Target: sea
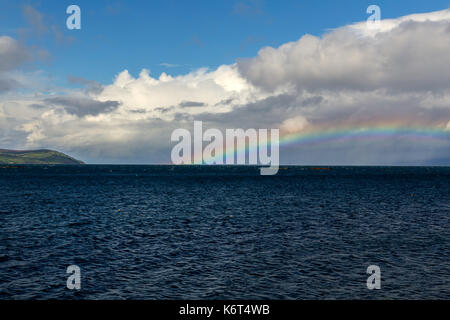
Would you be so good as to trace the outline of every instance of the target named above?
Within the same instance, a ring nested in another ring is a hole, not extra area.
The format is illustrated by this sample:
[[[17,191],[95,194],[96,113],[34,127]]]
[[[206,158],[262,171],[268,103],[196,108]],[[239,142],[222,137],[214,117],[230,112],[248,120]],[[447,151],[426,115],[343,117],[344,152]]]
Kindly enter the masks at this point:
[[[282,167],[276,176],[261,176],[258,166],[162,166],[104,165],[56,166],[0,166],[0,299],[232,299],[289,299],[450,299],[450,167],[320,167],[290,166]],[[69,266],[79,267],[79,289],[68,286],[71,275]],[[369,288],[368,282],[373,283],[373,265],[380,271],[376,274],[379,288]]]

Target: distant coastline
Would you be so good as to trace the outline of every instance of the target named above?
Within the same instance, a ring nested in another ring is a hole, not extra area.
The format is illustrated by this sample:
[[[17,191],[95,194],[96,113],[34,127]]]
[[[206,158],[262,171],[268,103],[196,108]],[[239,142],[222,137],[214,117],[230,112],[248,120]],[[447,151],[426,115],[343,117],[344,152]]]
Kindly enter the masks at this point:
[[[14,150],[0,149],[0,165],[6,165],[29,164],[53,164],[76,165],[85,164],[85,163],[72,157],[60,152],[52,150],[45,149],[35,150]]]

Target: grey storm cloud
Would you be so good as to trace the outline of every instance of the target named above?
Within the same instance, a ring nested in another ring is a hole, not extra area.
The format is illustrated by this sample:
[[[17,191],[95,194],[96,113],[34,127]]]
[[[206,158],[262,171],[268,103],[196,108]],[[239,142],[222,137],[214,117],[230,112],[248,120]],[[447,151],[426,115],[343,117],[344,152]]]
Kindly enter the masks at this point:
[[[16,40],[10,37],[6,36],[1,36],[0,39],[0,93],[2,93],[14,90],[19,88],[23,85],[19,82],[21,81],[16,80],[11,72],[15,71],[22,65],[30,58],[29,54],[24,46]]]
[[[25,19],[33,28],[40,35],[41,35],[49,30],[47,26],[44,22],[44,15],[30,5],[24,5],[22,8],[22,13]]]
[[[373,36],[362,36],[350,26],[337,29],[320,38],[310,35],[303,36],[298,41],[285,44],[277,48],[267,47],[260,50],[257,57],[246,59],[239,59],[237,63],[240,73],[253,84],[270,91],[285,85],[292,85],[301,90],[368,90],[385,89],[406,92],[447,90],[450,84],[450,20],[421,22],[409,21],[401,23],[389,32],[380,32]]]
[[[74,38],[71,36],[66,37],[60,27],[59,22],[52,24],[49,22],[52,20],[49,16],[44,14],[32,6],[28,4],[22,6],[22,16],[29,26],[28,27],[19,29],[19,32],[23,35],[27,37],[32,36],[36,36],[40,38],[44,36],[51,36],[60,44],[69,44],[73,42]]]
[[[143,114],[147,113],[147,110],[143,109],[134,109],[129,111],[132,113],[137,114]]]
[[[17,81],[13,79],[3,78],[2,80],[2,76],[0,73],[0,93],[5,92],[16,89],[20,87],[20,83]]]
[[[173,106],[169,106],[171,107],[165,107],[167,108],[162,107],[158,107],[154,109],[154,110],[159,112],[163,114],[166,113],[167,113],[172,110],[176,108]]]
[[[195,119],[210,122],[217,126],[231,127],[235,126],[245,128],[270,128],[288,118],[303,114],[305,107],[316,107],[326,100],[321,96],[303,97],[302,95],[284,94],[279,95],[272,96],[244,105],[239,106],[227,113],[222,113],[206,112],[195,116]]]
[[[121,104],[117,101],[107,101],[103,102],[94,100],[87,98],[83,98],[64,96],[66,97],[60,96],[62,97],[54,97],[45,99],[44,102],[48,104],[53,105],[61,106],[65,109],[67,113],[76,115],[82,117],[88,115],[98,115],[102,113],[107,113],[115,110]]]
[[[8,36],[0,36],[0,72],[10,71],[16,69],[29,59],[29,55],[25,47],[16,40]]]
[[[82,77],[78,77],[70,75],[66,77],[69,84],[78,84],[82,85],[86,87],[86,92],[89,93],[99,93],[103,90],[104,86],[98,82],[92,80],[88,80]]]
[[[202,102],[188,101],[183,101],[178,105],[181,107],[202,107],[206,105],[206,104]]]
[[[229,105],[236,99],[232,98],[228,98],[230,99],[226,99],[222,100],[215,104],[215,106],[224,105]]]
[[[34,104],[30,104],[29,107],[36,109],[45,109],[46,107],[45,105],[37,103],[32,103]]]

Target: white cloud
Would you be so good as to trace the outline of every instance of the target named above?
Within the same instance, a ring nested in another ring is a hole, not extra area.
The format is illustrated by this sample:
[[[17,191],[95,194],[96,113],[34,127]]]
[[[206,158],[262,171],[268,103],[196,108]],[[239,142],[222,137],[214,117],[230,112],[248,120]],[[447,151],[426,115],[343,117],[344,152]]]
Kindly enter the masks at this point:
[[[289,134],[301,132],[301,131],[309,125],[308,121],[305,117],[301,116],[295,116],[297,117],[287,119],[282,123],[280,127],[281,131]]]
[[[195,115],[205,112],[221,113],[231,111],[235,106],[249,103],[263,96],[260,92],[240,76],[235,65],[228,66],[224,65],[213,71],[205,69],[200,69],[185,75],[174,77],[163,73],[157,78],[150,77],[148,70],[143,70],[136,79],[126,70],[118,74],[113,84],[104,87],[104,89],[96,98],[101,101],[119,101],[123,105],[118,109],[123,115],[135,110],[141,110],[142,112],[133,114],[134,118],[141,119],[151,116],[167,120],[172,120],[177,112],[185,112],[186,101],[199,102],[197,107],[189,112]]]
[[[178,64],[174,64],[165,62],[161,63],[158,65],[168,68],[172,68],[179,67],[179,65]]]

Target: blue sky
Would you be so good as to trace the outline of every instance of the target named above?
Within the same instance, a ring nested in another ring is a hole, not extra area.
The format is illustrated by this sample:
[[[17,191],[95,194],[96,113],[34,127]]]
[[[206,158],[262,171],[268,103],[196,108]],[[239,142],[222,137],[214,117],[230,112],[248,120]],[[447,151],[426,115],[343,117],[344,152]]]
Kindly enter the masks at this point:
[[[26,39],[27,44],[45,48],[51,55],[46,59],[35,63],[32,67],[45,69],[59,85],[67,85],[66,80],[67,75],[76,76],[105,83],[110,82],[117,73],[126,68],[136,76],[142,68],[148,68],[153,76],[165,72],[172,74],[183,74],[200,67],[215,68],[220,65],[234,63],[237,58],[255,56],[263,46],[277,46],[290,41],[295,41],[305,34],[321,35],[329,29],[367,19],[366,8],[374,1],[347,0],[343,2],[331,0],[315,1],[213,0],[176,1],[172,0],[156,1],[112,1],[107,0],[85,1],[1,1],[0,7],[0,32],[17,38],[19,29],[29,26],[22,13],[23,6],[30,4],[42,14],[46,25],[56,26],[66,37],[74,38],[71,42],[61,44],[48,34]],[[449,0],[418,1],[390,0],[376,2],[382,9],[382,18],[393,18],[407,14],[440,10],[448,7]],[[69,4],[78,4],[82,11],[82,30],[69,30],[65,29],[66,9]],[[160,64],[174,65],[169,67]]]

